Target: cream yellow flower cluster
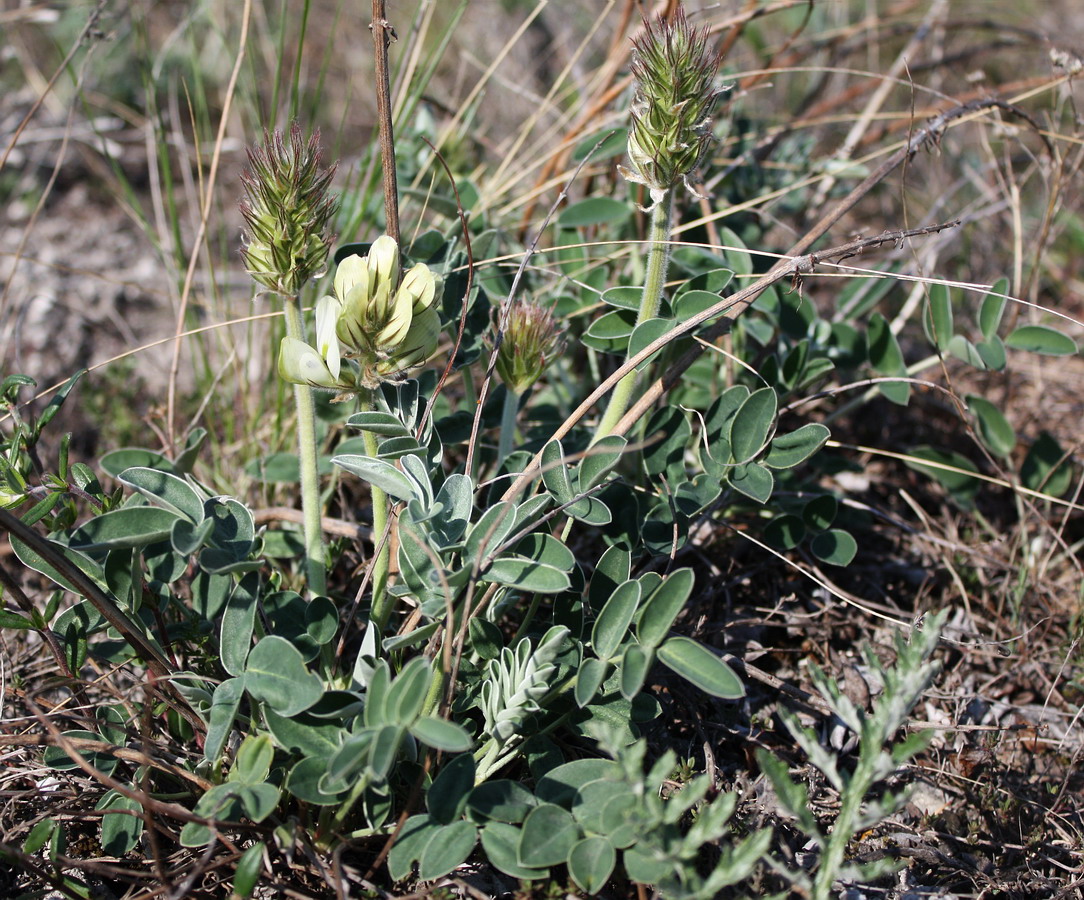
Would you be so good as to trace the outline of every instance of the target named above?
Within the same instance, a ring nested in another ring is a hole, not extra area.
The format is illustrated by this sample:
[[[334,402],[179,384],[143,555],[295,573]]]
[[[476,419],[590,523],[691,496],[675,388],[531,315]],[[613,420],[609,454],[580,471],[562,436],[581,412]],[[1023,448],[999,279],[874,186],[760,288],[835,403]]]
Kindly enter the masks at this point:
[[[441,327],[435,304],[439,279],[425,264],[416,264],[400,278],[398,245],[386,234],[375,240],[367,256],[350,255],[339,264],[334,281],[334,294],[322,297],[316,304],[316,348],[298,339],[284,338],[280,347],[279,372],[287,381],[346,392],[372,387],[412,367],[425,363],[435,352]]]

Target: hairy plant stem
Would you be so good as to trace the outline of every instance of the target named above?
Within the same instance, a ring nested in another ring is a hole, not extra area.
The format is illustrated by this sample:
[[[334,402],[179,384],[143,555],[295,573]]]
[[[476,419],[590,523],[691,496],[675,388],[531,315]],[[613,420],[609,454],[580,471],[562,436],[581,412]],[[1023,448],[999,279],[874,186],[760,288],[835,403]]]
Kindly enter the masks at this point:
[[[390,554],[390,541],[382,540],[388,524],[388,498],[386,493],[375,485],[371,485],[372,515],[372,536],[374,547],[379,549],[373,562],[372,583],[372,603],[370,615],[371,626],[376,629],[378,641],[390,617],[393,597],[387,592],[387,583]],[[375,458],[379,451],[377,434],[363,430],[362,435],[367,456]],[[372,411],[375,407],[371,394],[365,408]]]
[[[658,315],[670,257],[670,243],[673,209],[673,189],[666,192],[653,209],[650,222],[650,247],[643,291],[635,326]],[[592,445],[612,432],[628,408],[639,372],[632,371],[619,382],[611,395],[609,403],[592,439]]]
[[[370,781],[368,777],[362,776],[357,781],[344,801],[335,810],[331,817],[330,822],[334,829],[340,829],[355,805],[370,786]]]
[[[300,469],[304,540],[306,556],[306,577],[309,596],[325,595],[327,591],[326,569],[321,524],[321,505],[318,480],[315,411],[312,389],[306,385],[294,384],[294,393],[298,419],[297,425]],[[300,301],[297,297],[284,297],[284,314],[287,336],[301,341],[305,340]]]
[[[520,751],[522,739],[500,745],[494,738],[490,737],[474,754],[476,766],[475,784],[480,784],[516,758]],[[551,733],[571,719],[574,713],[570,711],[561,715],[544,727],[531,732],[531,737],[544,736]],[[551,697],[572,682],[565,681],[558,689],[551,693]]]
[[[506,386],[497,454],[496,466],[499,470],[501,464],[513,449],[516,424],[520,398],[518,394]]]

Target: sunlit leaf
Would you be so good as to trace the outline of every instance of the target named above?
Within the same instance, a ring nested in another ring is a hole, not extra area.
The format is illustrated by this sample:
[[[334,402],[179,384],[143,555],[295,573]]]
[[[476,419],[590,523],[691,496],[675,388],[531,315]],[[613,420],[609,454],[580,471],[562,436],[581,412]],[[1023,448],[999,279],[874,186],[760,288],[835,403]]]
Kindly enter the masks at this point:
[[[674,636],[667,639],[658,649],[657,654],[660,661],[677,674],[710,695],[725,699],[736,699],[744,696],[744,688],[739,678],[727,664],[710,650],[692,639],[681,636]]]

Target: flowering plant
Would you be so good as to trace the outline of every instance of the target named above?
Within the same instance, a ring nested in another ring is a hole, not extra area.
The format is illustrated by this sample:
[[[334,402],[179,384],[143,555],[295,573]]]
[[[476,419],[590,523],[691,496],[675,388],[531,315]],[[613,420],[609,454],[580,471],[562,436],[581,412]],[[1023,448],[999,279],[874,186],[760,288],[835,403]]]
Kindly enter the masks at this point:
[[[375,240],[367,256],[351,255],[340,263],[334,279],[334,293],[322,297],[316,304],[316,348],[297,338],[285,337],[280,347],[279,372],[288,381],[347,392],[371,388],[411,367],[424,363],[435,352],[441,325],[435,302],[439,279],[425,264],[417,264],[400,277],[398,245],[386,234]]]

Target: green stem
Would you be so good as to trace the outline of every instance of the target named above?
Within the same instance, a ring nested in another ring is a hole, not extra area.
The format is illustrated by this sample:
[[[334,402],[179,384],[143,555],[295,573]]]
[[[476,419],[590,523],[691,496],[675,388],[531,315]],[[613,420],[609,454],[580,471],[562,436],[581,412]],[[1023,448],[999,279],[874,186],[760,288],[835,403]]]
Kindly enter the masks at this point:
[[[327,583],[321,523],[321,508],[317,462],[315,407],[311,388],[306,385],[293,385],[298,419],[297,425],[300,469],[307,584],[310,596],[326,595]],[[300,302],[297,297],[286,297],[284,307],[287,336],[304,342],[304,329]]]
[[[438,709],[443,693],[447,674],[442,667],[437,667],[435,671],[424,701],[422,711],[422,715],[432,715]],[[445,640],[449,639],[446,635]]]
[[[331,824],[334,829],[338,830],[349,815],[354,806],[370,786],[370,779],[362,775],[358,780],[346,798],[335,811],[331,818]]]
[[[663,197],[653,209],[650,224],[650,248],[641,302],[636,321],[637,326],[643,322],[658,315],[670,257],[670,239],[672,227],[673,199],[673,190],[667,190]],[[592,440],[592,444],[611,433],[624,415],[630,403],[638,373],[634,370],[620,380],[612,393],[610,401]]]
[[[384,630],[390,617],[393,599],[386,589],[390,556],[390,541],[383,541],[383,546],[380,545],[388,524],[388,498],[386,493],[375,485],[371,485],[372,515],[373,519],[372,536],[374,547],[380,548],[373,562],[372,585],[372,603],[370,617],[371,624],[377,631],[377,638]],[[363,430],[362,435],[367,455],[375,458],[379,451],[377,434]],[[372,410],[374,406],[371,396],[368,403],[368,409]]]
[[[502,463],[513,449],[517,417],[519,406],[519,396],[506,386],[499,438],[496,466],[498,471]]]

